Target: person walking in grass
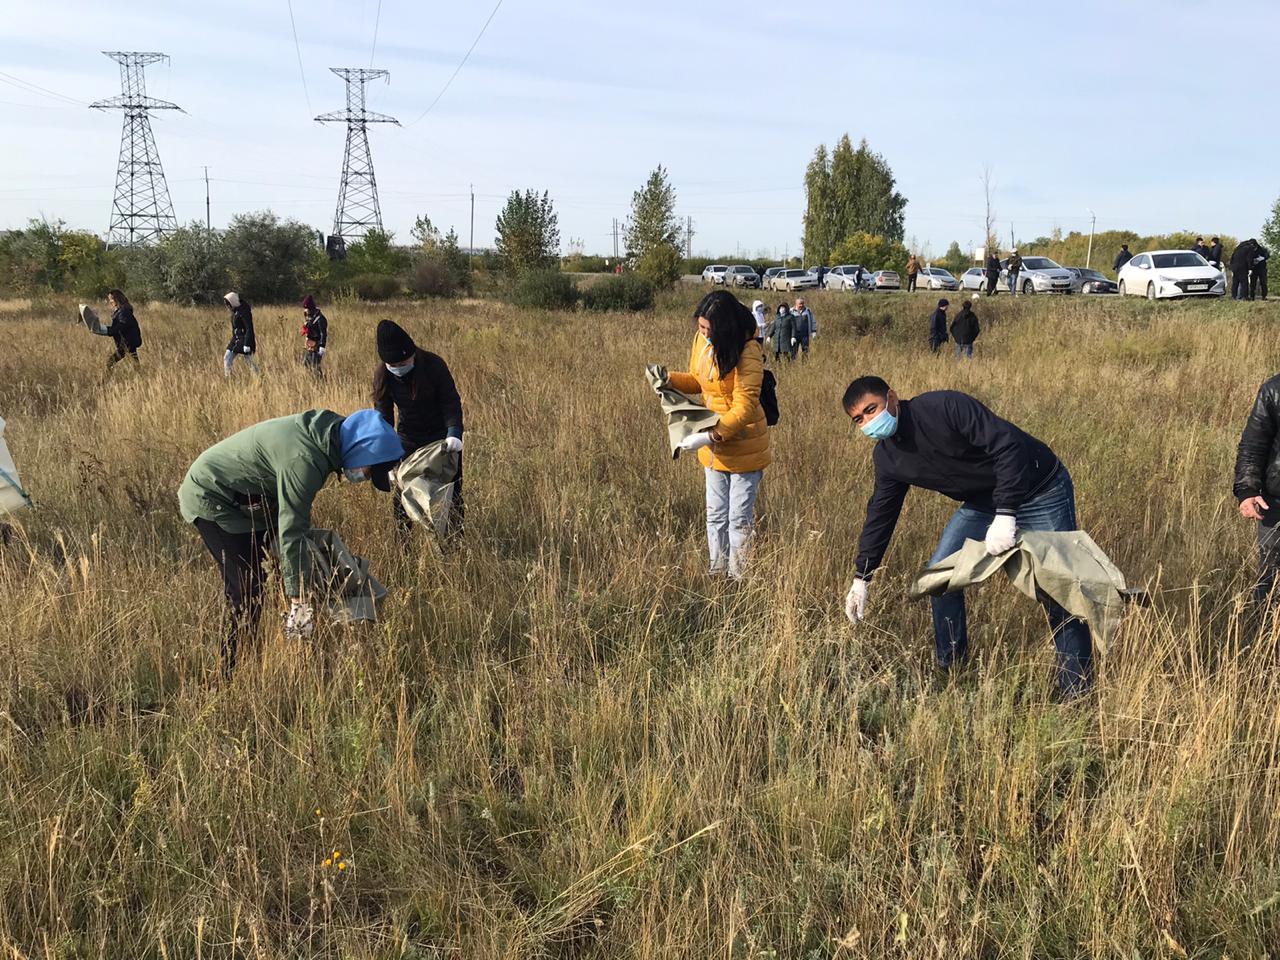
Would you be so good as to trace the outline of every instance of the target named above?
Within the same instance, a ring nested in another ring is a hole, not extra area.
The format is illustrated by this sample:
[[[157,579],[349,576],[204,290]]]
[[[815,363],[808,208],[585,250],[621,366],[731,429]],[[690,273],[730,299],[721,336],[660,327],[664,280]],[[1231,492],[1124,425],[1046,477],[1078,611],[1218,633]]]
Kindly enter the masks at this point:
[[[1077,529],[1074,491],[1068,470],[1045,444],[994,413],[974,397],[955,391],[933,391],[903,401],[879,376],[861,376],[850,384],[841,400],[844,411],[865,436],[876,442],[872,457],[875,480],[859,542],[853,583],[846,597],[845,613],[855,627],[866,619],[870,583],[890,543],[907,495],[914,486],[935,491],[961,503],[944,530],[930,561],[932,566],[961,548],[967,540],[984,540],[988,555],[997,556],[1014,548],[1020,531],[1069,531]],[[1051,601],[1045,605],[1057,650],[1057,674],[1060,693],[1067,698],[1086,691],[1092,680],[1092,647],[1088,626]],[[937,661],[943,669],[961,665],[969,656],[964,591],[955,591],[931,599]]]
[[[986,294],[989,296],[995,296],[997,292],[1000,270],[1000,261],[994,252],[988,255],[986,263],[986,277],[987,283]]]
[[[322,361],[327,348],[327,320],[317,307],[313,295],[307,294],[302,301],[303,315],[303,325],[301,331],[305,344],[303,359],[304,366],[311,370],[316,377],[323,378]]]
[[[794,318],[795,338],[799,349],[806,358],[810,349],[811,342],[816,339],[816,320],[812,311],[807,305],[804,297],[797,297],[792,312]]]
[[[772,329],[772,336],[774,347],[775,363],[784,357],[789,361],[796,359],[797,339],[795,335],[795,318],[789,306],[785,303],[780,303],[777,308]]]
[[[255,375],[261,376],[261,369],[255,361],[256,343],[251,306],[235,292],[229,292],[223,298],[229,310],[231,323],[231,336],[224,354],[224,375],[229,379],[232,374],[233,363],[237,357],[242,358]]]
[[[177,493],[182,519],[194,525],[219,570],[229,611],[229,624],[222,643],[222,668],[225,677],[235,669],[240,642],[256,629],[262,609],[263,568],[272,539],[277,543],[283,588],[290,605],[285,625],[286,636],[301,637],[312,633],[314,619],[308,596],[312,589],[310,555],[306,537],[311,528],[312,502],[331,475],[340,474],[351,484],[371,480],[378,489],[389,490],[389,471],[403,456],[402,444],[391,427],[375,410],[360,410],[346,417],[329,410],[314,410],[257,423],[207,448],[191,465]]]
[[[974,345],[980,332],[980,324],[977,316],[973,309],[972,300],[965,300],[962,305],[960,312],[952,322],[950,328],[951,337],[955,344],[957,358],[964,357],[972,359]],[[978,294],[974,294],[973,299],[977,299]]]
[[[1260,611],[1274,605],[1276,600],[1274,588],[1280,566],[1280,436],[1280,374],[1267,380],[1260,387],[1246,421],[1238,444],[1232,488],[1241,516],[1258,524],[1256,533],[1259,553],[1258,573],[1253,592],[1254,603]]]
[[[96,323],[91,328],[97,334],[111,337],[114,342],[114,349],[107,359],[107,370],[110,371],[127,356],[132,360],[135,366],[139,364],[138,351],[142,344],[142,335],[131,304],[123,292],[114,288],[108,291],[106,299],[112,311],[110,323],[104,327]]]
[[[380,362],[373,374],[372,393],[374,407],[388,423],[394,426],[407,456],[433,443],[444,441],[447,451],[458,454],[458,470],[455,480],[451,528],[456,531],[461,529],[465,511],[463,496],[463,466],[464,430],[462,402],[450,369],[443,358],[417,346],[409,334],[392,320],[385,319],[379,322],[376,331],[376,347]],[[412,523],[397,495],[393,500],[393,509],[400,531],[406,534],[412,527]]]
[[[757,336],[762,342],[770,338],[772,325],[767,314],[767,310],[766,306],[762,300],[756,299],[752,305],[752,313],[757,325]]]
[[[914,292],[916,289],[918,276],[921,266],[916,254],[912,253],[909,257],[906,269],[907,279],[907,292]]]
[[[948,341],[947,322],[947,310],[950,302],[944,298],[938,301],[937,307],[930,317],[929,334],[928,342],[931,353],[937,353],[942,345]]]
[[[1018,291],[1018,280],[1020,272],[1022,268],[1022,258],[1016,248],[1012,250],[1007,262],[1007,274],[1010,293],[1016,295]]]
[[[767,422],[760,401],[764,372],[763,350],[756,337],[755,322],[747,308],[728,291],[716,291],[705,296],[694,312],[698,328],[691,349],[689,372],[670,372],[666,383],[689,396],[701,395],[704,404],[720,418],[713,428],[691,435],[681,443],[682,450],[696,452],[704,470],[710,572],[742,578],[754,526],[754,510],[765,468],[771,461]]]

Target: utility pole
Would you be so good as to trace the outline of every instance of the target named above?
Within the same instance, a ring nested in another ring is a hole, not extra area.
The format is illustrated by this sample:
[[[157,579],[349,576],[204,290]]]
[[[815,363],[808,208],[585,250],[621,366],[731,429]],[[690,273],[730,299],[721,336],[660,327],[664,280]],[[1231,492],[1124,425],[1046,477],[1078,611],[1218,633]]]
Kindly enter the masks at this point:
[[[211,215],[210,196],[208,172],[208,166],[203,166],[206,191],[206,222],[207,232],[211,233]]]
[[[345,80],[346,88],[346,109],[322,114],[314,118],[319,123],[345,122],[347,130],[343,169],[332,234],[348,239],[362,239],[371,229],[381,231],[382,224],[376,184],[367,131],[368,123],[400,123],[395,118],[366,110],[365,86],[370,80],[389,77],[389,71],[378,69],[331,67],[331,71]]]
[[[164,53],[104,51],[105,55],[119,63],[122,92],[120,96],[96,101],[90,105],[93,110],[121,109],[124,119],[112,213],[108,234],[108,245],[130,245],[147,243],[176,228],[176,221],[166,181],[151,128],[149,110],[181,110],[176,104],[148,97],[145,92],[145,65],[169,59]]]
[[[691,216],[686,216],[686,259],[691,259],[691,244],[694,233],[693,228],[693,224]]]
[[[613,218],[613,252],[615,261],[619,258],[619,222],[617,218]]]
[[[1091,260],[1091,254],[1096,224],[1096,215],[1093,210],[1086,208],[1091,217],[1091,227],[1087,252],[1086,261],[1086,269],[1090,268]]]
[[[468,268],[469,274],[473,273],[474,243],[474,218],[475,214],[474,193],[474,187],[472,183],[469,185],[470,195],[470,232],[469,247]]]

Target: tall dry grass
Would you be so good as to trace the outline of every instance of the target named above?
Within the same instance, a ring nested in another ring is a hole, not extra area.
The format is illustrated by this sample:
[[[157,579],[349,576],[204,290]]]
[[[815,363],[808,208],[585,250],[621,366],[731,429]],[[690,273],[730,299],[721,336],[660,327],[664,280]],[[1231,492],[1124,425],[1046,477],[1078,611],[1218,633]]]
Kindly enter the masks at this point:
[[[1029,300],[979,305],[986,328],[972,364],[924,350],[929,297],[813,297],[821,332],[811,359],[779,372],[783,412],[763,490],[756,566],[747,584],[732,587],[705,577],[701,479],[691,462],[670,463],[643,363],[682,364],[692,335],[690,289],[650,316],[542,315],[484,302],[328,307],[333,343],[323,384],[298,367],[295,308],[256,309],[265,379],[221,379],[224,313],[153,305],[141,310],[144,366],[103,380],[104,341],[69,323],[70,305],[18,304],[1,313],[0,406],[12,448],[39,509],[0,556],[0,944],[8,957],[681,957],[1263,957],[1280,943],[1280,709],[1275,626],[1254,635],[1243,612],[1254,548],[1228,494],[1235,440],[1253,391],[1276,363],[1270,306]],[[385,497],[335,484],[320,496],[316,522],[337,528],[392,589],[383,624],[290,645],[271,622],[229,686],[216,681],[222,603],[211,562],[177,514],[174,493],[189,462],[210,443],[256,420],[322,405],[346,412],[366,403],[374,320],[389,314],[449,360],[466,403],[468,524],[464,547],[447,556],[397,542]],[[927,606],[905,601],[905,585],[930,552],[951,505],[928,493],[913,493],[872,599],[872,622],[853,632],[840,612],[870,483],[870,443],[852,433],[837,404],[844,384],[858,372],[882,373],[905,395],[943,386],[969,390],[1052,445],[1074,472],[1082,523],[1155,604],[1133,612],[1100,669],[1096,699],[1069,707],[1052,703],[1052,649],[1038,607],[999,584],[971,593],[977,665],[950,680],[934,675]]]

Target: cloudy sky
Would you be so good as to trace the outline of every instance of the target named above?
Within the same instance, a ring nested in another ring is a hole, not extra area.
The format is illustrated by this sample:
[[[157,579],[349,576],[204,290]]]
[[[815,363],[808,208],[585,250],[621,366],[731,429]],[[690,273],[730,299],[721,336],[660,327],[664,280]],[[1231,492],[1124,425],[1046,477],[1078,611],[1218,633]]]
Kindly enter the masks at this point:
[[[186,109],[157,116],[154,129],[179,220],[204,219],[203,166],[209,166],[215,226],[241,211],[269,208],[328,231],[333,218],[345,131],[313,122],[315,114],[343,107],[343,84],[328,67],[373,65],[390,70],[390,83],[370,86],[370,108],[397,117],[403,125],[370,128],[385,225],[403,238],[419,212],[467,240],[470,185],[475,184],[475,242],[488,245],[503,197],[514,188],[548,189],[559,213],[562,239],[581,238],[588,252],[612,251],[612,220],[626,217],[632,192],[659,162],[670,170],[682,215],[693,217],[695,253],[796,251],[800,243],[804,168],[817,143],[864,136],[890,163],[908,200],[906,232],[938,253],[953,239],[970,248],[982,237],[982,168],[992,168],[999,234],[1027,237],[1088,227],[1090,207],[1102,228],[1254,235],[1280,190],[1273,162],[1280,138],[1261,77],[1274,52],[1280,3],[1244,0],[1226,7],[1194,2],[975,5],[918,0],[906,5],[885,2],[601,3],[595,0],[503,0],[471,57],[429,112],[497,2],[443,3],[432,0],[291,0],[299,47],[295,50],[288,0],[49,0],[9,4],[0,37],[0,122],[8,134],[0,159],[0,229],[43,215],[103,233],[109,219],[122,116],[87,109],[87,102],[119,93],[119,72],[101,50],[162,50],[172,61],[147,68],[148,92]]]

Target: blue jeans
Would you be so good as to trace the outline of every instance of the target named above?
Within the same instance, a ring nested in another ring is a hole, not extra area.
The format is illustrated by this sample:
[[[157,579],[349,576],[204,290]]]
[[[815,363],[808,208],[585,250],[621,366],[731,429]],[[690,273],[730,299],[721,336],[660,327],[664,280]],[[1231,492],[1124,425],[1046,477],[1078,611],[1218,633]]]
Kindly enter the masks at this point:
[[[971,359],[973,356],[973,344],[966,344],[956,343],[955,346],[957,358],[964,356]]]
[[[1091,685],[1092,648],[1088,626],[1051,601],[1045,605],[1057,652],[1058,689],[1065,695],[1081,693]],[[1069,531],[1077,529],[1074,490],[1070,474],[1064,465],[1047,488],[1019,508],[1017,515],[1018,529],[1025,531]],[[937,659],[940,666],[948,668],[967,659],[968,641],[963,591],[955,591],[931,599]],[[967,540],[983,540],[994,517],[993,512],[962,504],[947,524],[929,565],[935,564],[961,548]]]
[[[762,470],[745,473],[730,473],[704,467],[706,487],[706,519],[711,573],[727,573],[736,579],[742,577],[748,547],[753,534],[754,508],[763,475]]]
[[[1018,274],[1010,272],[1007,277],[1009,289],[1011,294],[1016,294],[1017,289]]]

